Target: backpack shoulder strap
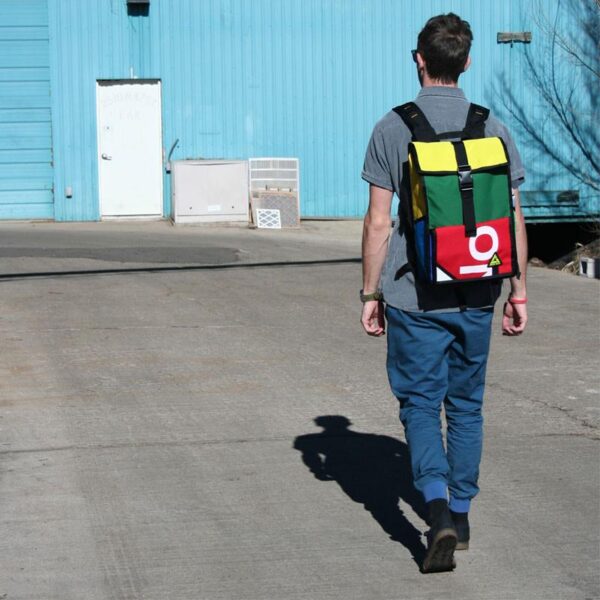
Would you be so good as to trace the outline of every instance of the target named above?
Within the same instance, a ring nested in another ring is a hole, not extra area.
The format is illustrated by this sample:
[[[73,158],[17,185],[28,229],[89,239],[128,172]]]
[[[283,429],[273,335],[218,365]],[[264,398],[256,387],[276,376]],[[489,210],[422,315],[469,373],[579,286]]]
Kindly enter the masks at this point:
[[[464,130],[463,131],[463,139],[472,139],[485,137],[485,124],[489,116],[490,110],[482,106],[472,103],[471,102],[469,109]]]
[[[400,116],[411,132],[414,141],[429,142],[438,141],[439,138],[422,111],[414,102],[409,102],[396,107],[392,110]]]

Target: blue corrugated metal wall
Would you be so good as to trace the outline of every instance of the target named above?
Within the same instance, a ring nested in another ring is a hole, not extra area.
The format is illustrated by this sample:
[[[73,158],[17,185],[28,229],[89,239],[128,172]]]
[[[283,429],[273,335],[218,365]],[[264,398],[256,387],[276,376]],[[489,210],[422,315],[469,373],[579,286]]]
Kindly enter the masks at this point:
[[[371,127],[391,107],[416,95],[418,87],[410,54],[419,30],[429,16],[453,10],[471,22],[475,35],[472,67],[461,83],[472,100],[489,105],[494,102],[493,77],[504,70],[523,98],[527,98],[519,79],[523,46],[496,45],[497,31],[535,30],[522,11],[523,1],[483,2],[476,0],[426,0],[416,3],[400,0],[151,0],[149,16],[128,16],[124,0],[49,0],[50,13],[56,203],[56,219],[65,220],[99,219],[96,153],[95,80],[117,78],[161,78],[163,93],[163,139],[166,150],[177,137],[180,141],[173,158],[207,157],[298,156],[301,162],[303,216],[362,216],[367,204],[367,187],[358,179]],[[168,176],[165,180],[165,215],[170,211]],[[532,157],[521,147],[527,161],[543,162],[544,157]],[[72,186],[74,198],[64,198],[64,186]],[[542,179],[529,179],[529,189],[537,189]],[[567,180],[551,184],[571,188]]]
[[[47,0],[0,0],[0,219],[49,219],[54,217],[52,188],[53,182],[51,147],[50,85]]]

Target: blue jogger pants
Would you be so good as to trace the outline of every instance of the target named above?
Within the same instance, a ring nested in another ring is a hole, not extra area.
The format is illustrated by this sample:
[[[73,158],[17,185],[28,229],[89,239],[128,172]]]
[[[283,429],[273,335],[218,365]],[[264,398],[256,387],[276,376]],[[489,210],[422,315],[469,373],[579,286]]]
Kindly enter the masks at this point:
[[[451,508],[459,512],[468,512],[470,500],[478,493],[478,479],[482,445],[482,404],[493,313],[493,308],[447,313],[420,313],[403,311],[387,306],[388,345],[387,368],[391,389],[400,402],[400,419],[404,427],[411,458],[415,487],[423,493],[426,501],[446,496],[449,489]],[[445,448],[443,442],[441,426],[441,409],[443,403],[445,410],[447,427]]]

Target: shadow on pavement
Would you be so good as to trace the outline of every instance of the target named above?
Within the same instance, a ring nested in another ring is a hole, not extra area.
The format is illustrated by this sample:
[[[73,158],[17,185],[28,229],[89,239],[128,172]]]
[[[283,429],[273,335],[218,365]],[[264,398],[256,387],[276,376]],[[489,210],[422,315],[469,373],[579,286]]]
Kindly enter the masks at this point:
[[[352,500],[363,505],[392,540],[402,543],[410,552],[416,563],[420,566],[426,551],[421,539],[421,533],[406,517],[398,505],[400,500],[406,502],[425,521],[426,511],[424,501],[413,485],[408,448],[405,443],[388,436],[350,431],[351,421],[341,414],[315,417],[314,423],[323,428],[323,432],[303,435],[296,438],[294,448],[301,452],[303,462],[319,481],[335,481]]]

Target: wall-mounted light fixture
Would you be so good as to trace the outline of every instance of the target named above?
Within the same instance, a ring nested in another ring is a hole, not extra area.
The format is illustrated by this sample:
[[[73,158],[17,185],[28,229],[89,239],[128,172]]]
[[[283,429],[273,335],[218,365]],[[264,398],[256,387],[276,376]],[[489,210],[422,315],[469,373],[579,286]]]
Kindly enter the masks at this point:
[[[531,43],[532,36],[531,32],[497,32],[497,43],[510,43],[511,45],[514,43]]]
[[[126,0],[127,11],[129,16],[148,16],[150,7],[150,0]]]

